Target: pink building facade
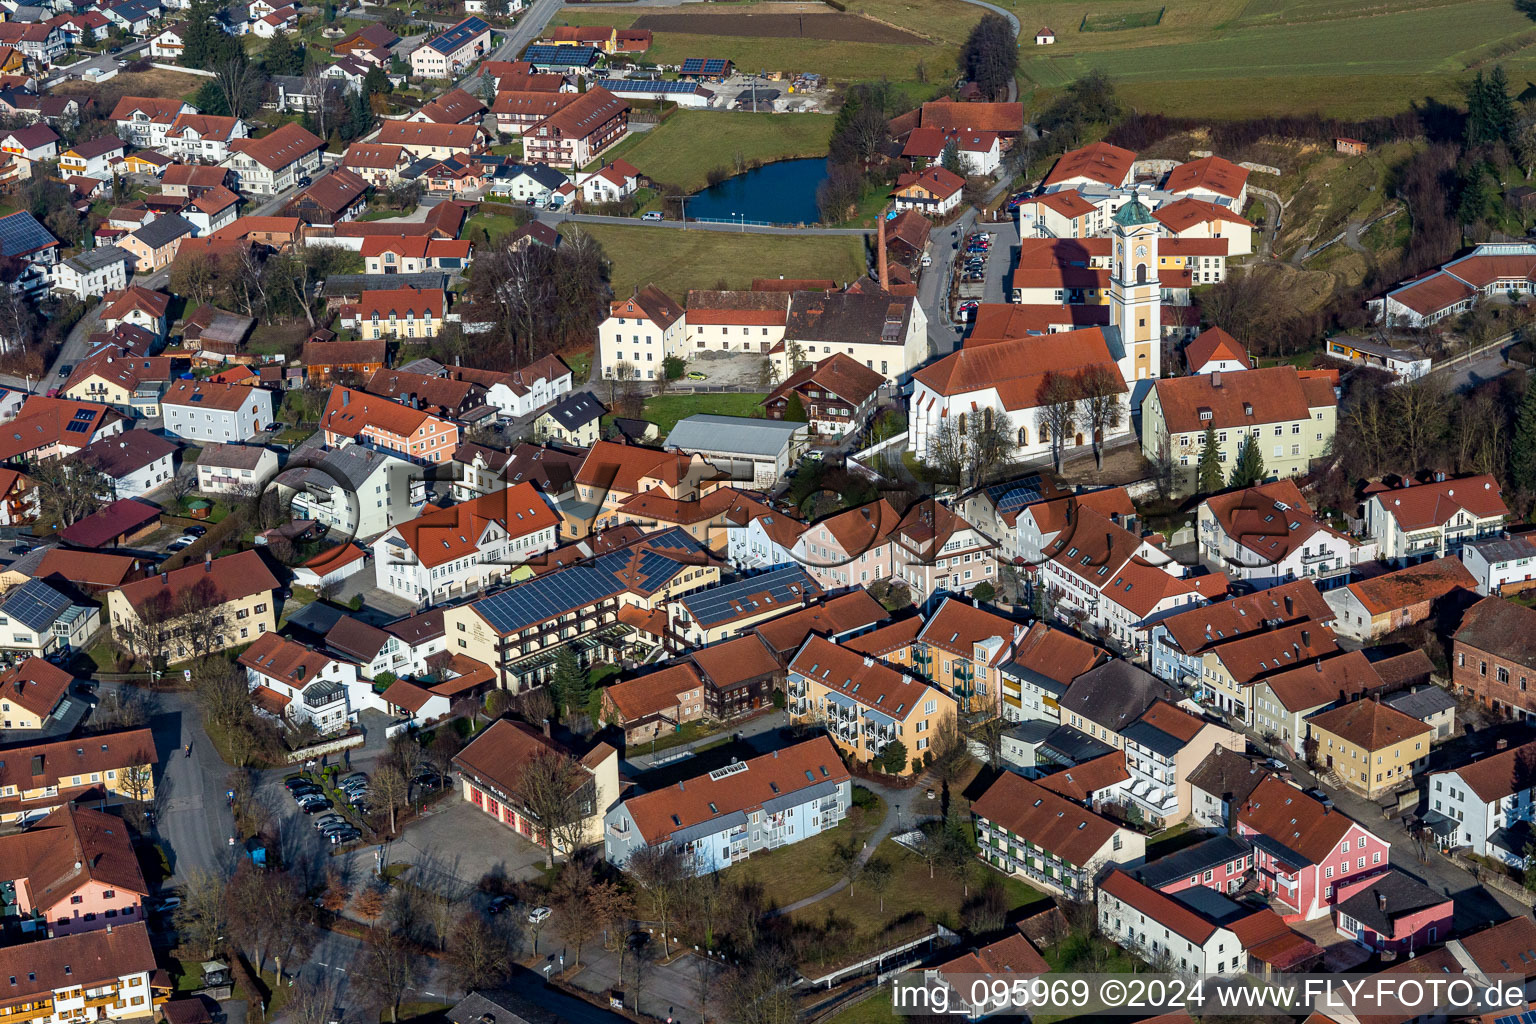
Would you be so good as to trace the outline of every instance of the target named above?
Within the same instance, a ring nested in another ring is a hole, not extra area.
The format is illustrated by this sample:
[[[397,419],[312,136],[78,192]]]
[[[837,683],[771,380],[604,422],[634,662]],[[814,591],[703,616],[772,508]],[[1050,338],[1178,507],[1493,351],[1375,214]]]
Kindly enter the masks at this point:
[[[1339,887],[1387,870],[1390,848],[1388,844],[1353,821],[1327,854],[1314,860],[1290,848],[1282,841],[1268,837],[1240,819],[1239,834],[1254,843],[1254,865],[1258,874],[1257,892],[1274,897],[1293,912],[1281,915],[1287,923],[1323,917],[1339,900]]]

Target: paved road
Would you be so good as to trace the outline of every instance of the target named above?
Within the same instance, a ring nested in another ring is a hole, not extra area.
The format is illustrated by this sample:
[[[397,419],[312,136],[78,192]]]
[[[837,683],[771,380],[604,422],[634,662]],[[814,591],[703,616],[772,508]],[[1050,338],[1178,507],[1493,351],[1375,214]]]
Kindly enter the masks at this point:
[[[83,78],[84,71],[93,68],[103,71],[115,68],[119,60],[123,60],[138,52],[149,48],[151,42],[148,39],[123,45],[120,52],[116,54],[102,53],[81,62],[71,65],[61,73],[39,83],[40,91],[45,92],[52,86],[73,78]]]

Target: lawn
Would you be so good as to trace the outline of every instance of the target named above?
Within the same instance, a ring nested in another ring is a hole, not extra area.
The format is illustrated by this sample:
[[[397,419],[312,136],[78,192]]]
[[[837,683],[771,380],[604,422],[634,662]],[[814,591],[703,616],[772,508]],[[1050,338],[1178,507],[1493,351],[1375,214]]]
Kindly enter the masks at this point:
[[[882,819],[885,812],[884,802],[873,796],[873,804],[860,810],[861,819],[857,828],[852,820],[846,820],[833,830],[771,851],[756,853],[746,861],[726,869],[723,875],[727,882],[751,879],[760,882],[774,903],[782,907],[813,895],[836,884],[841,877],[834,865],[833,851],[840,845],[850,842],[861,843]],[[812,913],[827,902],[823,901],[799,913]]]
[[[861,1001],[852,1004],[839,1011],[827,1020],[824,1024],[897,1024],[908,1019],[906,1015],[897,1013],[892,1004],[891,990],[882,985]]]
[[[825,155],[834,116],[817,114],[768,114],[764,113],[680,110],[651,131],[634,134],[628,144],[615,152],[650,177],[690,193],[706,187],[709,170],[730,165],[739,157],[746,166],[755,161],[764,163],[797,157]]]
[[[1239,0],[1171,0],[1159,24],[1111,31],[1081,31],[1085,16],[1099,26],[1151,10],[1146,0],[1101,0],[1089,6],[1053,1],[1024,7],[1016,0],[1005,0],[1030,21],[1053,26],[1059,41],[1049,48],[1024,47],[1020,70],[1027,83],[1054,89],[1095,68],[1107,72],[1137,109],[1208,118],[1317,111],[1338,117],[1400,112],[1414,101],[1456,95],[1470,68],[1494,59],[1503,60],[1520,91],[1520,75],[1536,72],[1536,27],[1504,0],[1385,0],[1367,5],[1351,0],[1283,0],[1262,4]]]
[[[885,839],[875,855],[891,863],[894,872],[882,900],[865,886],[857,884],[792,914],[793,920],[815,926],[822,924],[830,914],[851,924],[856,936],[874,938],[891,924],[914,912],[923,914],[929,921],[960,929],[960,912],[968,898],[961,882],[941,868],[934,870],[931,878],[929,866],[916,854],[891,839]],[[1017,879],[986,868],[978,862],[972,869],[969,896],[974,898],[986,880],[1002,881],[1009,910],[1048,899],[1043,893]]]
[[[578,228],[597,238],[610,262],[610,281],[614,295],[630,295],[635,288],[653,283],[681,303],[690,289],[748,288],[754,278],[824,278],[846,283],[864,275],[868,266],[864,239],[858,236],[830,236],[742,233],[706,230],[600,224],[563,225],[563,234]]]
[[[762,413],[759,403],[767,396],[762,393],[718,393],[693,395],[677,394],[654,396],[644,401],[643,418],[656,424],[660,437],[665,437],[679,420],[695,414],[712,414],[747,417]]]

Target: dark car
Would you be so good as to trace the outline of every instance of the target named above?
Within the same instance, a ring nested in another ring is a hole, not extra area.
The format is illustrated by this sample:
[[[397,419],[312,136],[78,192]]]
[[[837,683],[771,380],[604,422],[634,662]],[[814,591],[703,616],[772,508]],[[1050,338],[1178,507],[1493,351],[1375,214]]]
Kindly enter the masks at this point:
[[[298,187],[307,187],[312,184],[312,178],[307,175],[302,175],[297,180]]]
[[[497,915],[507,908],[515,903],[515,899],[507,895],[501,895],[492,899],[487,907],[487,913],[492,916]]]
[[[9,552],[14,555],[23,555],[28,553],[31,549],[30,545],[22,544],[12,545]]]
[[[334,845],[338,845],[359,840],[362,834],[359,830],[354,828],[349,830],[334,832],[330,834],[329,839],[330,843]]]
[[[628,935],[626,939],[627,948],[632,951],[636,951],[644,948],[651,941],[651,934],[643,930],[636,930]]]
[[[323,797],[319,797],[321,798],[301,803],[300,808],[304,814],[313,814],[323,810],[329,811],[333,806],[330,800]]]
[[[315,787],[315,784],[302,776],[297,775],[285,780],[284,785],[291,792],[304,787]]]
[[[71,364],[65,364],[60,366],[58,373],[59,377],[66,378],[71,374],[73,367]]]
[[[186,535],[194,537],[201,537],[206,535],[207,531],[206,527],[195,524],[187,527],[184,531]]]
[[[290,793],[296,801],[302,801],[308,797],[323,797],[323,790],[319,787],[311,784],[290,788]]]

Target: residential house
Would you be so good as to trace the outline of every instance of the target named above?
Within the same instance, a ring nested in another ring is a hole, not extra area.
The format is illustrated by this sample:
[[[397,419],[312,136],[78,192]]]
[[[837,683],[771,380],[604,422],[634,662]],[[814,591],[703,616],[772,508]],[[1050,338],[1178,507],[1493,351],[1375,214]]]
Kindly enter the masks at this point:
[[[1527,998],[1536,998],[1536,930],[1536,923],[1526,916],[1517,916],[1452,940],[1445,947],[1465,969],[1487,979],[1500,974],[1515,974],[1522,983]]]
[[[1065,153],[1058,159],[1042,182],[1042,187],[1047,190],[1101,186],[1119,188],[1129,184],[1136,157],[1135,152],[1101,142],[1097,142]]]
[[[8,731],[34,731],[42,729],[57,715],[66,699],[73,676],[43,658],[34,656],[26,659],[0,677],[0,727]]]
[[[1528,681],[1536,678],[1536,632],[1536,611],[1500,597],[1487,597],[1466,610],[1452,638],[1451,687],[1457,695],[1471,700],[1497,717],[1536,719],[1536,699],[1529,696]]]
[[[367,290],[363,292],[350,320],[345,310],[342,317],[343,325],[355,324],[365,340],[417,338],[433,338],[442,329],[446,310],[446,297],[441,289],[407,287],[393,289]]]
[[[145,923],[135,920],[115,928],[70,933],[32,943],[19,943],[0,950],[0,973],[19,977],[18,985],[7,990],[0,1008],[15,1013],[26,1013],[41,1024],[60,1024],[89,1014],[97,1020],[121,1020],[150,1017],[157,1009],[151,978],[158,968]]]
[[[636,655],[642,660],[661,644],[659,633],[651,640],[633,635],[633,624],[620,619],[621,609],[634,608],[625,618],[641,618],[660,610],[667,600],[719,581],[719,568],[700,545],[681,530],[669,528],[591,557],[550,569],[498,593],[444,611],[445,625],[454,651],[491,665],[501,687],[515,693],[546,684],[553,674],[554,646],[574,645],[580,662],[591,663]]]
[[[414,274],[436,270],[461,271],[468,265],[472,248],[471,241],[420,236],[375,236],[362,239],[361,253],[365,262],[366,272],[371,275]]]
[[[49,939],[89,932],[109,932],[143,920],[150,890],[143,877],[124,819],[101,811],[67,803],[43,817],[29,829],[0,838],[0,860],[7,864],[6,883],[14,889],[15,917],[23,934],[41,934]]]
[[[190,198],[194,199],[216,189],[228,189],[232,183],[232,172],[227,168],[201,164],[173,163],[164,167],[160,174],[162,191],[164,195]]]
[[[453,88],[439,97],[428,102],[407,118],[409,120],[436,123],[462,124],[476,121],[487,112],[487,106],[482,101],[459,88]]]
[[[1187,902],[1177,893],[1171,895],[1143,883],[1119,868],[1112,868],[1099,880],[1095,896],[1100,931],[1114,943],[1137,952],[1151,963],[1167,963],[1170,969],[1202,976],[1241,975],[1249,970],[1243,945],[1231,928],[1221,922],[1230,920],[1230,915],[1202,913],[1206,908],[1235,909],[1239,907],[1221,897]]]
[[[423,43],[409,54],[412,78],[452,79],[491,52],[493,35],[491,27],[479,17],[468,17]]]
[[[626,135],[630,108],[628,103],[596,85],[523,132],[525,159],[558,167],[580,168],[592,162]]]
[[[1334,907],[1334,921],[1337,932],[1375,954],[1411,954],[1432,947],[1452,933],[1453,905],[1451,896],[1396,869],[1390,869],[1380,875],[1341,886],[1340,899]]]
[[[8,748],[4,764],[0,764],[0,819],[12,826],[34,823],[56,809],[84,798],[100,809],[126,802],[152,802],[155,790],[153,767],[158,761],[153,736],[147,727]],[[6,949],[30,948],[29,960],[35,968],[36,947],[6,947]]]
[[[1484,596],[1516,593],[1532,587],[1536,565],[1536,534],[1516,534],[1496,536],[1463,544],[1460,554],[1461,561],[1475,579],[1477,592]]]
[[[1159,207],[1152,214],[1165,238],[1187,240],[1208,240],[1221,239],[1228,243],[1228,257],[1252,254],[1255,225],[1230,207],[1191,197],[1186,197]]]
[[[287,212],[308,224],[334,224],[354,219],[366,209],[366,199],[369,183],[360,175],[344,167],[338,167],[314,181],[291,200],[286,208]]]
[[[532,426],[534,439],[542,443],[554,442],[579,447],[589,447],[598,441],[600,420],[607,411],[591,392],[571,393],[546,410],[534,420]]]
[[[1237,833],[1254,845],[1258,892],[1290,908],[1286,921],[1314,920],[1329,913],[1340,900],[1338,886],[1386,871],[1390,852],[1389,844],[1352,819],[1286,783],[1271,777],[1260,782],[1237,812]]]
[[[423,514],[384,533],[372,545],[377,587],[417,604],[433,604],[485,590],[523,570],[526,563],[555,545],[558,519],[532,484],[526,482],[473,500]]]
[[[1444,557],[1431,562],[1420,562],[1387,574],[1360,581],[1327,593],[1324,597],[1337,614],[1335,628],[1340,634],[1364,641],[1371,641],[1395,630],[1428,620],[1445,609],[1468,606],[1475,597],[1476,580],[1455,557]]]
[[[173,382],[161,400],[165,431],[175,436],[194,441],[231,443],[248,441],[274,420],[274,403],[271,393],[261,388],[235,384],[219,384],[206,381],[177,380]]]
[[[116,245],[107,245],[85,250],[57,264],[51,271],[54,290],[69,292],[81,299],[96,297],[126,288],[128,279],[128,269],[137,259],[126,250]]]
[[[78,451],[77,460],[100,475],[105,487],[102,497],[109,500],[142,496],[167,484],[175,475],[178,446],[165,438],[144,429],[135,429],[95,441]]]
[[[275,479],[280,504],[288,504],[294,519],[309,519],[345,535],[372,538],[396,524],[414,518],[426,504],[426,485],[416,463],[364,444],[342,443],[336,447],[328,447],[318,438],[301,444],[290,456],[288,464]]]
[[[267,448],[254,445],[213,443],[204,446],[197,462],[197,490],[204,494],[226,494],[249,496],[261,493],[267,482],[277,473],[278,461],[276,453]]]
[[[1334,632],[1325,625],[1311,620],[1297,622],[1243,635],[1229,641],[1207,647],[1201,657],[1201,667],[1195,678],[1199,680],[1198,701],[1202,706],[1215,707],[1246,725],[1255,724],[1254,687],[1261,679],[1337,654],[1340,649]]]
[[[667,628],[671,645],[680,650],[698,648],[747,632],[758,623],[806,605],[812,598],[820,596],[820,590],[800,567],[785,567],[685,595],[669,605]],[[720,490],[711,495],[729,495],[728,491]]]
[[[803,566],[823,589],[832,590],[850,586],[862,586],[894,574],[893,535],[902,518],[887,500],[881,497],[874,502],[835,514],[810,525],[800,533],[790,553],[794,561]]]
[[[77,451],[98,437],[110,436],[123,430],[124,418],[103,405],[32,394],[25,402],[16,417],[8,422],[6,430],[0,432],[0,461],[13,464],[25,464],[45,461]]]
[[[168,268],[184,240],[196,235],[196,227],[184,217],[173,213],[157,217],[119,240],[118,245],[133,256],[135,260],[134,268],[138,273],[149,274]]]
[[[1245,208],[1248,195],[1247,181],[1249,170],[1214,154],[1181,164],[1171,170],[1163,184],[1163,190],[1177,197],[1192,197],[1227,205],[1232,209],[1240,211]]]
[[[1322,456],[1333,440],[1338,402],[1329,378],[1283,366],[1271,368],[1157,380],[1142,403],[1142,451],[1151,459],[1166,457],[1174,461],[1184,486],[1191,486],[1208,431],[1213,432],[1223,473],[1235,462],[1240,445],[1250,436],[1259,447],[1269,478],[1293,477],[1307,473],[1311,460]]]
[[[216,651],[244,645],[276,627],[274,592],[279,584],[258,552],[249,550],[158,574],[109,592],[107,606],[114,636],[127,648],[141,655],[160,655],[171,661],[182,661],[198,650]]]
[[[1427,810],[1425,821],[1447,847],[1465,846],[1478,856],[1489,856],[1516,867],[1525,867],[1528,835],[1536,801],[1536,777],[1531,770],[1536,763],[1536,741],[1493,753],[1462,767],[1429,773],[1426,792]]]
[[[1096,666],[1108,655],[1087,641],[1037,620],[1013,646],[1010,658],[998,666],[1003,718],[1009,722],[1040,721],[1054,724],[1060,722],[1059,701],[1073,680]]]
[[[477,383],[397,369],[379,371],[369,378],[364,387],[369,393],[383,397],[448,418],[459,420],[474,418],[485,411],[484,391]]]
[[[604,716],[624,732],[626,745],[634,748],[688,722],[703,719],[725,722],[768,706],[774,693],[780,690],[784,674],[782,665],[763,637],[751,633],[691,651],[682,659],[659,670],[604,688]],[[621,609],[621,619],[636,617],[624,614],[631,609]]]
[[[1013,933],[1000,940],[961,955],[938,966],[923,969],[924,985],[944,987],[949,1012],[960,1014],[969,1020],[981,1020],[993,1013],[1004,1013],[1017,1008],[1012,997],[1013,985],[1027,983],[1026,979],[1050,972],[1049,964],[1023,934]],[[979,980],[985,982],[980,989],[974,984]]]
[[[911,667],[920,675],[954,698],[960,714],[992,717],[1002,714],[1003,679],[1000,668],[1014,658],[1017,646],[1025,634],[1025,626],[958,598],[946,596],[921,628],[910,646]]]
[[[1296,579],[1310,580],[1324,591],[1347,583],[1352,565],[1361,560],[1360,545],[1347,535],[1336,530],[1314,512],[1292,479],[1283,479],[1258,486],[1211,496],[1199,505],[1197,519],[1201,561],[1210,568],[1262,590]]]
[[[603,378],[612,379],[616,376],[652,380],[662,373],[665,358],[682,352],[687,326],[684,308],[654,285],[645,285],[628,298],[613,301],[608,317],[598,327],[598,360]]]
[[[1197,687],[1204,674],[1204,657],[1212,649],[1229,641],[1277,627],[1309,621],[1324,625],[1332,621],[1335,615],[1315,586],[1305,581],[1296,581],[1263,591],[1207,605],[1199,605],[1151,623],[1148,630],[1149,668],[1157,677],[1184,687]]]
[[[594,204],[608,204],[617,203],[636,192],[639,187],[640,172],[625,160],[617,159],[578,179],[578,185],[584,202]]]
[[[1415,773],[1427,764],[1433,731],[1429,725],[1376,700],[1360,699],[1311,716],[1307,721],[1311,738],[1316,744],[1316,757],[1324,770],[1340,777],[1344,786],[1372,800],[1412,785]]]
[[[113,166],[124,157],[125,148],[121,139],[115,136],[103,136],[73,146],[63,151],[59,156],[60,174],[75,175],[110,181],[113,175]]]
[[[800,368],[779,384],[761,403],[769,419],[803,419],[818,434],[836,437],[858,432],[867,424],[877,405],[886,378],[843,352],[835,354]]]
[[[905,583],[915,603],[920,603],[942,592],[965,595],[984,583],[994,589],[999,580],[996,543],[946,506],[930,498],[919,501],[906,511],[892,536],[893,575]]]
[[[1145,838],[1013,772],[1003,772],[970,807],[977,832],[978,856],[991,866],[1079,902],[1094,898],[1095,877],[1108,864],[1134,866],[1145,859]]]
[[[339,387],[332,390],[320,423],[327,444],[336,445],[348,440],[356,441],[419,464],[448,463],[459,442],[459,427],[451,421],[349,388]]]
[[[126,325],[146,331],[156,340],[164,338],[168,327],[167,315],[170,299],[169,294],[133,284],[119,292],[110,292],[103,296],[105,305],[100,314],[100,321],[103,328],[110,331]]]
[[[1510,514],[1497,481],[1490,474],[1375,490],[1365,500],[1365,517],[1368,534],[1377,540],[1380,559],[1401,564],[1458,554],[1464,544],[1500,534]]]
[[[412,162],[413,156],[403,146],[353,142],[348,148],[341,164],[343,168],[353,171],[377,189],[388,189],[402,181],[404,169]]]
[[[164,144],[167,133],[180,115],[199,113],[196,107],[179,99],[126,96],[119,100],[109,116],[116,123],[119,136],[135,146],[142,148],[157,148]]]
[[[47,287],[52,268],[58,261],[62,244],[28,211],[23,210],[0,217],[0,260],[6,260],[11,265],[3,277],[12,292],[32,297]]]
[[[482,732],[453,759],[466,801],[539,846],[553,845],[556,851],[570,855],[582,848],[604,841],[605,816],[619,799],[618,754],[613,748],[601,742],[580,757],[527,725],[503,718]],[[529,764],[546,757],[562,758],[570,765],[576,780],[576,801],[579,813],[575,828],[555,827],[551,836],[540,828],[524,794],[524,774]]]
[[[249,138],[249,127],[240,118],[192,113],[179,114],[167,131],[162,146],[179,160],[190,163],[220,164],[230,156],[232,141]]]
[[[185,21],[178,21],[165,26],[149,39],[149,55],[154,59],[178,61],[184,52],[188,26]]]
[[[920,770],[924,751],[929,751],[945,721],[956,716],[956,701],[938,688],[813,634],[805,642],[788,665],[789,713],[792,721],[824,724],[837,748],[862,763],[882,762],[890,773],[904,776]],[[904,752],[899,765],[889,762],[892,750]]]
[[[1251,689],[1252,714],[1255,731],[1281,744],[1295,756],[1303,756],[1310,747],[1308,739],[1311,734],[1309,719],[1346,702],[1378,697],[1391,687],[1362,651],[1343,652],[1317,659],[1313,663],[1280,671],[1258,680]]]
[[[295,31],[299,24],[299,8],[293,5],[289,5],[273,10],[250,23],[250,33],[259,38],[269,39],[281,32]]]
[[[965,178],[937,165],[922,171],[907,172],[898,176],[891,193],[893,208],[898,211],[914,209],[931,218],[942,217],[959,207],[965,185]]]
[[[220,162],[235,174],[238,190],[260,195],[276,195],[297,185],[301,178],[317,173],[321,165],[320,155],[325,143],[296,123],[286,123],[260,139],[238,138],[228,143],[229,155]]]
[[[274,633],[264,633],[241,653],[237,661],[245,670],[252,701],[260,709],[284,722],[310,725],[323,735],[346,730],[363,704],[382,710],[382,706],[373,696],[371,681],[359,678],[357,665],[350,660],[335,657]]]
[[[1245,805],[1251,793],[1271,773],[1242,753],[1223,747],[1217,747],[1208,753],[1205,758],[1188,776],[1191,798],[1191,821],[1195,826],[1224,831],[1235,829],[1237,811]],[[1251,867],[1251,856],[1244,855],[1244,867]],[[1224,878],[1221,884],[1229,885]]]
[[[640,494],[654,492],[678,500],[694,500],[723,484],[720,473],[699,455],[672,452],[608,441],[599,441],[591,446],[577,473],[575,501],[563,504],[560,510],[567,521],[566,530],[574,536],[585,536],[595,523]]]
[[[65,54],[67,49],[63,33],[56,27],[46,22],[24,23],[16,21],[0,23],[0,42],[13,47],[39,67],[48,68],[58,62]],[[110,8],[106,13],[111,18]],[[149,27],[145,21],[143,28]]]
[[[14,652],[13,657],[40,657],[62,652],[83,650],[100,627],[100,608],[93,602],[73,597],[74,588],[61,585],[62,589],[40,579],[30,579],[0,596],[0,625],[9,629],[0,641],[0,650]]]
[[[851,778],[827,737],[818,737],[720,768],[669,787],[629,798],[606,812],[602,829],[605,859],[621,869],[637,849],[661,846],[680,850],[687,870],[694,875],[721,870],[749,858],[753,852],[775,849],[830,831],[842,821],[852,804]]]
[[[515,418],[527,415],[555,401],[572,390],[572,371],[557,355],[547,354],[526,367],[483,379],[488,385],[485,398],[503,418]],[[461,368],[455,368],[454,373],[464,376],[470,372]]]

